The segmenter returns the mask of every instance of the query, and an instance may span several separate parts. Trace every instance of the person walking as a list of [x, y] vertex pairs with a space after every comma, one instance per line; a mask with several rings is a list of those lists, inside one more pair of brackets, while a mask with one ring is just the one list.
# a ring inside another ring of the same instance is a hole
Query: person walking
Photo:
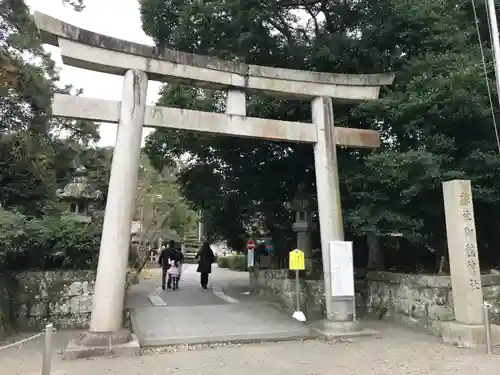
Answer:
[[200, 281], [202, 288], [207, 289], [209, 274], [211, 273], [212, 263], [216, 260], [213, 252], [208, 241], [205, 241], [200, 249], [196, 255], [196, 259], [198, 260], [198, 266], [197, 270], [200, 274]]
[[180, 258], [174, 254], [174, 258], [169, 260], [170, 267], [167, 271], [169, 277], [168, 282], [171, 286], [174, 291], [178, 289], [180, 276], [181, 276], [182, 264], [179, 260], [175, 260]]
[[[178, 289], [179, 285], [179, 281], [182, 273], [182, 267], [184, 260], [184, 256], [180, 248], [178, 248], [173, 242], [172, 247], [172, 252], [170, 256], [170, 267], [167, 272], [168, 274], [168, 278], [167, 287], [170, 288], [169, 285], [173, 287], [173, 289]], [[174, 266], [179, 269], [171, 270]]]
[[[168, 246], [163, 245], [159, 258], [158, 262], [162, 268], [162, 289], [165, 290], [167, 275], [168, 277], [168, 270], [171, 266], [170, 261], [175, 250], [175, 242], [171, 240]], [[167, 288], [171, 290], [171, 277], [168, 278]]]

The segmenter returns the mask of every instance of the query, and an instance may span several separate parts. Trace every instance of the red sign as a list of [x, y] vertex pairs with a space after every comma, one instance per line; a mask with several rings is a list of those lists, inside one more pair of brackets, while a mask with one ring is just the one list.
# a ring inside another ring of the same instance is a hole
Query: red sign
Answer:
[[247, 250], [250, 251], [254, 251], [255, 245], [254, 241], [252, 240], [248, 240], [247, 245]]

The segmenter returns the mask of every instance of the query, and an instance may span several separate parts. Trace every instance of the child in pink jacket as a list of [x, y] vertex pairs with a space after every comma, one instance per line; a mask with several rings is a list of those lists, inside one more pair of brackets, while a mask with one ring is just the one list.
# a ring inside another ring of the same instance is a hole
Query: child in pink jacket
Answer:
[[182, 263], [179, 261], [175, 261], [177, 260], [170, 259], [169, 261], [170, 267], [167, 271], [168, 274], [172, 281], [172, 287], [173, 291], [178, 289], [179, 281], [181, 275]]

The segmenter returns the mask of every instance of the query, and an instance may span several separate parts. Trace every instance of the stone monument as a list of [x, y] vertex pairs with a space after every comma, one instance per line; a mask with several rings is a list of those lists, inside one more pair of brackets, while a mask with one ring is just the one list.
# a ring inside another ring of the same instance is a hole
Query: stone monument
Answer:
[[72, 181], [63, 188], [56, 191], [56, 194], [58, 198], [68, 203], [67, 212], [66, 216], [82, 222], [91, 222], [91, 212], [92, 204], [102, 199], [103, 195], [101, 191], [94, 188], [94, 186], [88, 181], [86, 167], [80, 164], [76, 169]]
[[[471, 185], [470, 180], [451, 180], [443, 183], [443, 189], [449, 261], [450, 267], [455, 320], [451, 322], [443, 322], [441, 326], [443, 341], [464, 347], [473, 347], [485, 345], [484, 316], [482, 307], [483, 301], [483, 296], [479, 263], [475, 222], [473, 208]], [[499, 342], [500, 336], [500, 326], [492, 325], [492, 332], [494, 341]]]
[[[54, 95], [52, 114], [60, 117], [84, 119], [119, 124], [114, 150], [99, 258], [90, 328], [72, 348], [84, 355], [123, 352], [136, 355], [138, 344], [130, 334], [125, 333], [122, 322], [129, 242], [140, 159], [142, 130], [144, 126], [169, 128], [224, 135], [313, 144], [314, 152], [326, 300], [327, 320], [334, 320], [339, 316], [331, 313], [333, 306], [340, 312], [350, 308], [345, 301], [333, 301], [330, 282], [329, 241], [343, 241], [343, 236], [336, 152], [336, 146], [370, 148], [380, 147], [380, 137], [378, 131], [334, 127], [333, 100], [352, 103], [377, 99], [381, 86], [393, 84], [394, 73], [370, 74], [339, 74], [303, 71], [253, 65], [147, 46], [93, 33], [35, 11], [34, 19], [43, 41], [59, 47], [64, 64], [123, 77], [122, 101], [114, 101], [59, 94]], [[147, 86], [150, 79], [162, 82], [188, 84], [194, 87], [227, 90], [226, 113], [213, 113], [176, 108], [146, 105]], [[310, 100], [312, 108], [312, 122], [296, 122], [250, 117], [246, 116], [246, 94], [256, 92], [287, 99]]]

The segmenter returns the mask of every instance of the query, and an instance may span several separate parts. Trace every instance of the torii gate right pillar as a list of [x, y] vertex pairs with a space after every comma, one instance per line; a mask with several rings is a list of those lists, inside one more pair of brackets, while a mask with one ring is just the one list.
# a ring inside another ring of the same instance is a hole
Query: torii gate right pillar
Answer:
[[315, 331], [326, 338], [342, 336], [347, 333], [352, 334], [355, 330], [360, 334], [372, 334], [377, 332], [365, 330], [359, 332], [354, 320], [355, 314], [355, 296], [338, 298], [332, 297], [329, 246], [330, 241], [343, 241], [344, 237], [336, 149], [337, 144], [332, 101], [331, 97], [318, 97], [312, 100], [312, 118], [317, 130], [317, 141], [314, 147], [315, 170], [322, 255], [325, 294], [326, 316], [322, 323]]
[[317, 97], [312, 102], [312, 119], [317, 128], [318, 140], [314, 147], [315, 170], [321, 242], [325, 291], [326, 316], [327, 320], [348, 321], [348, 301], [333, 302], [331, 296], [331, 277], [329, 263], [329, 242], [335, 240], [344, 240], [344, 236], [339, 189], [339, 181], [337, 161], [332, 100], [328, 97]]

